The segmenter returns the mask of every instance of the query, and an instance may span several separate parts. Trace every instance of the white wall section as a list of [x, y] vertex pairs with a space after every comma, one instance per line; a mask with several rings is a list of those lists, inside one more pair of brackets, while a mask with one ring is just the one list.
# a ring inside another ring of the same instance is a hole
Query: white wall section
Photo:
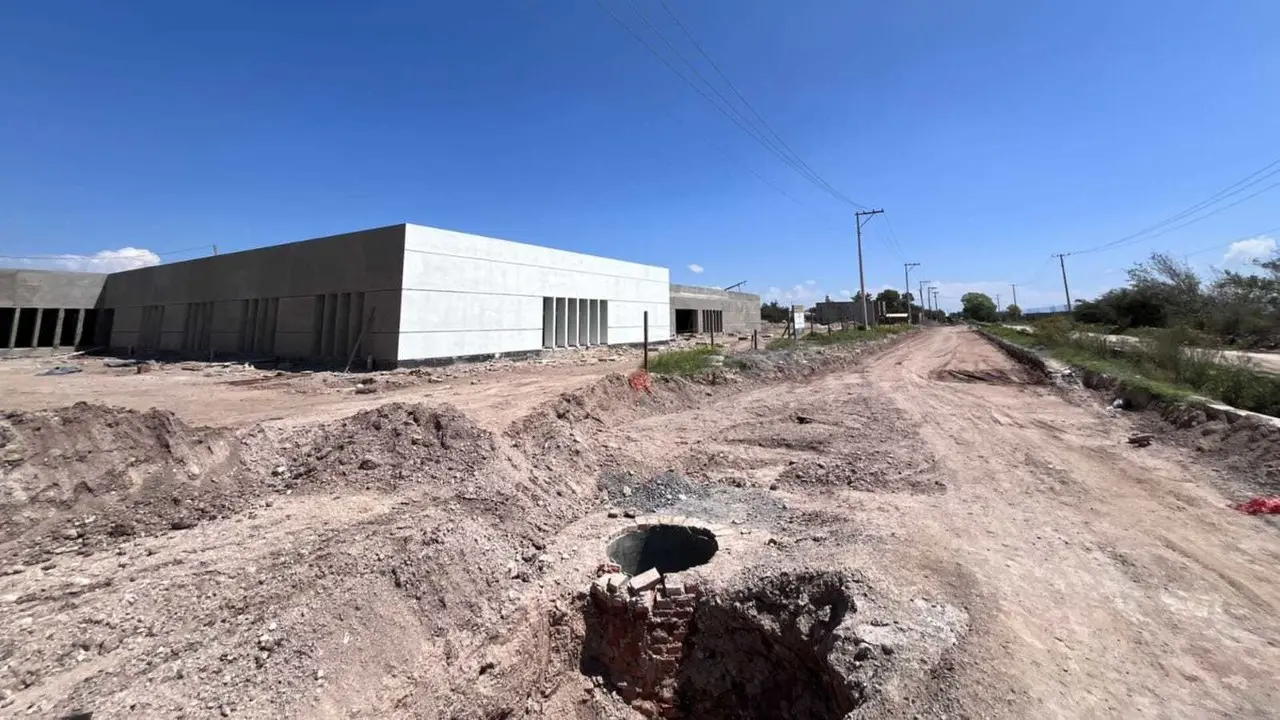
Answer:
[[[670, 309], [669, 271], [664, 268], [408, 224], [405, 228], [405, 242], [398, 360], [411, 360], [537, 350], [547, 345], [545, 315], [548, 308], [545, 298], [554, 298], [554, 340], [557, 345], [599, 343], [637, 343], [643, 341], [643, 312], [649, 311], [651, 340], [670, 337]], [[601, 320], [598, 333], [592, 333], [597, 309]]]

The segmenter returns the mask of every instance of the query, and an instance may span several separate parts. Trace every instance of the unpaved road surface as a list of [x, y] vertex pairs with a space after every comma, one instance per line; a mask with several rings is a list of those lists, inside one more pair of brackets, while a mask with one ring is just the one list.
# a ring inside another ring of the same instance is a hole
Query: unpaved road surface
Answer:
[[[614, 679], [582, 673], [583, 603], [611, 537], [648, 512], [688, 518], [720, 528], [724, 550], [694, 571], [744, 626], [713, 640], [693, 629], [686, 644], [720, 650], [712, 664], [737, 689], [707, 711], [714, 682], [683, 678], [679, 698], [710, 718], [967, 717], [1280, 717], [1280, 536], [1275, 522], [1231, 510], [1217, 470], [1193, 450], [1163, 441], [1142, 449], [1124, 442], [1145, 419], [1114, 412], [1089, 392], [1048, 386], [968, 329], [942, 328], [915, 333], [843, 365], [833, 362], [806, 376], [720, 378], [713, 384], [658, 382], [652, 394], [638, 394], [618, 375], [585, 385], [597, 369], [563, 370], [540, 405], [533, 370], [517, 404], [504, 409], [500, 390], [458, 382], [459, 410], [425, 408], [450, 396], [438, 384], [349, 399], [363, 410], [347, 419], [336, 401], [307, 405], [308, 416], [262, 423], [246, 408], [228, 423], [165, 414], [78, 408], [11, 414], [0, 436], [5, 462], [1, 551], [22, 561], [0, 576], [0, 714], [43, 717], [95, 709], [95, 717], [447, 717], [638, 718]], [[806, 592], [845, 593], [850, 610], [810, 648], [787, 627], [812, 627], [812, 618], [778, 597], [778, 587], [804, 606]]]

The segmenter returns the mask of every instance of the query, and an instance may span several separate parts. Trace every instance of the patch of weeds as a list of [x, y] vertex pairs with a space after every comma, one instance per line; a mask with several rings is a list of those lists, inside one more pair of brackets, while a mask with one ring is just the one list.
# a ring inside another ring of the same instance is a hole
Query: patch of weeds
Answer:
[[[1260, 372], [1251, 361], [1226, 355], [1217, 350], [1194, 346], [1198, 341], [1194, 333], [1182, 328], [1144, 331], [1142, 343], [1118, 343], [1104, 336], [1086, 331], [1061, 317], [1036, 323], [1035, 339], [1047, 347], [1053, 356], [1063, 361], [1120, 378], [1130, 385], [1165, 399], [1179, 400], [1193, 394], [1200, 394], [1243, 409], [1280, 417], [1280, 377]], [[1007, 329], [998, 331], [992, 327], [993, 334], [1018, 342]]]
[[673, 376], [689, 376], [699, 374], [710, 367], [709, 356], [721, 353], [723, 349], [719, 346], [704, 345], [686, 349], [664, 351], [649, 359], [649, 373]]
[[987, 332], [1020, 346], [1031, 348], [1044, 346], [1033, 332], [999, 325], [988, 325], [983, 328]]

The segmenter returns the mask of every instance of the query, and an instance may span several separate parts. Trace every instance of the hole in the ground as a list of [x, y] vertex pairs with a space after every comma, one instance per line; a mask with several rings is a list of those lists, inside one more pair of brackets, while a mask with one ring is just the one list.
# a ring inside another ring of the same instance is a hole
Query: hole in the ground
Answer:
[[841, 671], [831, 663], [837, 628], [854, 608], [851, 597], [834, 575], [815, 574], [795, 577], [771, 578], [762, 586], [731, 600], [723, 599], [702, 604], [697, 610], [678, 676], [677, 702], [683, 717], [734, 720], [840, 720], [864, 702], [866, 695], [864, 680]]
[[664, 574], [679, 572], [707, 563], [719, 549], [715, 534], [705, 528], [663, 524], [633, 531], [618, 538], [609, 544], [607, 551], [609, 558], [620, 566], [625, 573], [636, 576], [653, 568]]

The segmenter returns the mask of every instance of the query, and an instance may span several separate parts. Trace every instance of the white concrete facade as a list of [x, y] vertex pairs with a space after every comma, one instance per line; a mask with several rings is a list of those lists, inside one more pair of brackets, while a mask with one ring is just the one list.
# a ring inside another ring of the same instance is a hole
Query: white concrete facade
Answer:
[[403, 273], [399, 323], [398, 361], [408, 361], [539, 350], [545, 347], [638, 343], [644, 339], [643, 313], [648, 312], [650, 341], [665, 340], [671, 335], [669, 269], [410, 224], [405, 226]]

